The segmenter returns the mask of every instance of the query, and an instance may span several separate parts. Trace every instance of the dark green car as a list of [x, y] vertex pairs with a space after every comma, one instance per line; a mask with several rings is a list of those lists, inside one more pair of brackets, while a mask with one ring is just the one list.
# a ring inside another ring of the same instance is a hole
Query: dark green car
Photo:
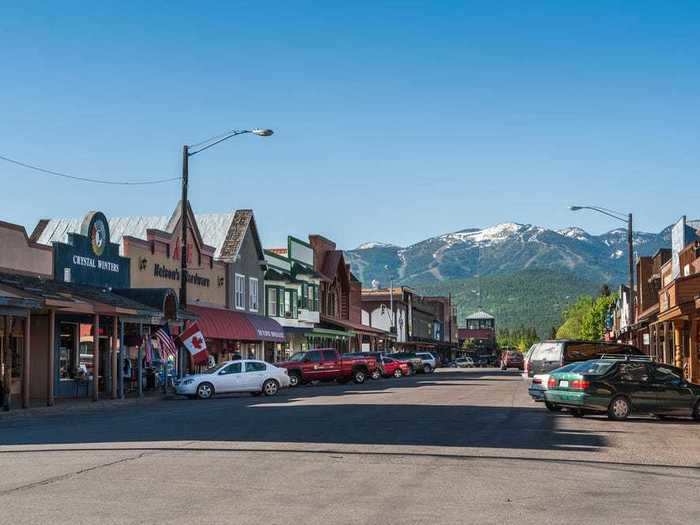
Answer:
[[662, 416], [690, 416], [700, 421], [700, 387], [685, 380], [680, 369], [668, 365], [652, 362], [648, 359], [632, 356], [613, 358], [603, 358], [586, 361], [565, 370], [551, 372], [545, 394], [545, 404], [550, 411], [558, 411], [566, 407], [576, 416], [580, 417], [588, 413], [606, 413], [611, 419], [624, 420], [633, 412], [651, 414]]

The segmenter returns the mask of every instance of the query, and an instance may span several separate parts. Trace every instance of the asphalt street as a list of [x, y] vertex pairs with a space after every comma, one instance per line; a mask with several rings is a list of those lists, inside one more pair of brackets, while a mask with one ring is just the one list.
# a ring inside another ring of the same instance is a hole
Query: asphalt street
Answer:
[[551, 414], [528, 398], [525, 382], [515, 372], [479, 369], [439, 371], [435, 374], [367, 382], [363, 385], [309, 385], [286, 391], [276, 398], [229, 396], [200, 402], [181, 399], [114, 404], [106, 403], [0, 416], [0, 523], [144, 523], [328, 524], [585, 523], [700, 523], [700, 424], [688, 420], [662, 421], [647, 417], [616, 423], [601, 417], [574, 418], [566, 414]]

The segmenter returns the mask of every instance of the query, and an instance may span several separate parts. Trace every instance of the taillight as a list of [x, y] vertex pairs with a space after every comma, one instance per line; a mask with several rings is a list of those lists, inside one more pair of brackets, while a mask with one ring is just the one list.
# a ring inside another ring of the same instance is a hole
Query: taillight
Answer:
[[541, 378], [534, 378], [533, 380], [533, 384], [541, 384], [542, 382]]
[[576, 379], [572, 381], [571, 381], [569, 385], [570, 390], [571, 389], [578, 390], [583, 390], [587, 389], [590, 385], [590, 381], [583, 379]]
[[557, 381], [554, 377], [550, 377], [547, 384], [548, 389], [552, 389], [556, 388], [557, 385]]

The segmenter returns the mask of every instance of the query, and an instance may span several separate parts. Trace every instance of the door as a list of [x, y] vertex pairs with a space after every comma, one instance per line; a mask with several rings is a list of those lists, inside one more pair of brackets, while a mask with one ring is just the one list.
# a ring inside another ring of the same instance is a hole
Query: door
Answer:
[[225, 366], [214, 375], [212, 379], [216, 393], [220, 393], [241, 391], [242, 385], [242, 363], [239, 361]]
[[623, 362], [618, 365], [617, 380], [618, 392], [628, 396], [632, 404], [633, 410], [640, 412], [651, 413], [655, 412], [658, 408], [656, 390], [647, 364], [642, 362]]
[[261, 391], [263, 383], [267, 377], [267, 367], [264, 362], [256, 361], [245, 361], [245, 370], [242, 377], [241, 388], [247, 391], [256, 392]]
[[678, 415], [690, 415], [694, 405], [695, 397], [693, 393], [684, 380], [680, 371], [671, 367], [661, 366], [655, 365], [653, 372], [653, 381], [656, 391], [659, 413]]
[[321, 357], [322, 379], [333, 379], [339, 374], [340, 370], [340, 363], [338, 357], [338, 353], [334, 351], [330, 350], [325, 350], [321, 352]]
[[319, 380], [323, 378], [323, 370], [321, 364], [321, 351], [308, 351], [302, 363], [305, 379], [310, 380]]

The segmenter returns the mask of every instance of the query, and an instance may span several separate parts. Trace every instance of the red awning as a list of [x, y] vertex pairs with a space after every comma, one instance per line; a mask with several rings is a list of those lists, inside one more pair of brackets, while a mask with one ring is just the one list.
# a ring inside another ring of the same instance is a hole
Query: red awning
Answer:
[[263, 316], [230, 310], [189, 305], [188, 309], [199, 316], [198, 324], [206, 338], [215, 339], [249, 341], [262, 341], [285, 342], [283, 328], [275, 320]]
[[231, 340], [252, 341], [256, 341], [260, 340], [256, 330], [248, 320], [245, 313], [229, 310], [204, 307], [200, 306], [188, 305], [187, 309], [196, 314], [199, 318], [198, 323], [201, 330], [206, 338]]

